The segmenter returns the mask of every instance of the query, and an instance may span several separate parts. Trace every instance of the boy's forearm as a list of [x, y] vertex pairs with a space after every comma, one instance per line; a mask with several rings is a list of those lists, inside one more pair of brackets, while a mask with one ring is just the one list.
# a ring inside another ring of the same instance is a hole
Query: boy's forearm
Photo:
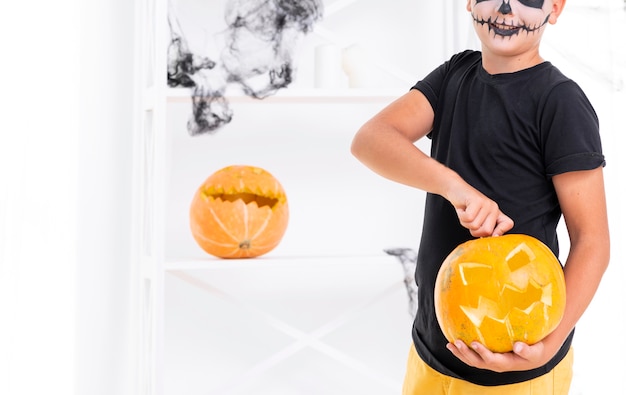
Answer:
[[571, 245], [570, 252], [565, 264], [564, 270], [566, 285], [566, 309], [560, 325], [546, 339], [546, 344], [554, 354], [560, 348], [562, 344], [581, 318], [591, 302], [598, 288], [609, 261], [609, 244], [608, 237], [596, 236], [583, 241], [576, 242]]
[[609, 262], [610, 254], [610, 239], [602, 167], [594, 169], [564, 173], [553, 177], [553, 181], [559, 200], [570, 239], [570, 250], [564, 266], [567, 293], [565, 314], [557, 330], [550, 336], [550, 340], [565, 339], [577, 323], [591, 302], [594, 296]]
[[370, 122], [361, 129], [353, 141], [352, 152], [355, 157], [376, 173], [390, 180], [428, 192], [441, 195], [445, 197], [454, 184], [463, 183], [457, 173], [427, 155], [399, 133], [392, 130], [387, 125], [380, 125]]
[[353, 142], [352, 149], [353, 154], [372, 170], [380, 175], [389, 179], [433, 194], [437, 194], [448, 200], [457, 211], [461, 225], [468, 229], [473, 236], [477, 237], [502, 235], [513, 227], [513, 221], [500, 210], [497, 203], [488, 198], [465, 181], [454, 171], [424, 153], [400, 132], [383, 122], [369, 121], [359, 131]]

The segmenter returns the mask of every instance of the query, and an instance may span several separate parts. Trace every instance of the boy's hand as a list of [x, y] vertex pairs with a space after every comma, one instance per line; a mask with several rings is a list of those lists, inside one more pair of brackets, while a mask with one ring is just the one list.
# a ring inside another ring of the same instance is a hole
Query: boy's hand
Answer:
[[490, 199], [478, 191], [470, 187], [462, 191], [459, 197], [453, 197], [449, 199], [455, 208], [461, 225], [468, 229], [473, 237], [501, 236], [514, 227], [514, 222], [500, 210], [496, 202]]
[[546, 356], [546, 350], [542, 341], [532, 345], [530, 345], [520, 342], [515, 342], [513, 352], [503, 353], [496, 353], [492, 352], [483, 345], [477, 342], [473, 342], [469, 348], [462, 340], [457, 340], [453, 343], [448, 343], [447, 348], [458, 358], [466, 364], [477, 368], [491, 370], [496, 372], [517, 371], [534, 369], [543, 365], [548, 361], [550, 357]]

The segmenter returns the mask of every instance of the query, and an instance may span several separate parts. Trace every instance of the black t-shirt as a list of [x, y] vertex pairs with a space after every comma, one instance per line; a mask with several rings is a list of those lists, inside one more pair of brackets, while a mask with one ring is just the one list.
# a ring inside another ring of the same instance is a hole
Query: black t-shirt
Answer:
[[[604, 165], [597, 115], [580, 87], [548, 62], [514, 73], [490, 75], [482, 68], [481, 52], [465, 51], [454, 56], [414, 86], [426, 96], [435, 112], [433, 131], [428, 135], [432, 139], [431, 156], [457, 172], [468, 183], [496, 202], [504, 213], [513, 219], [515, 226], [509, 233], [528, 234], [541, 240], [558, 256], [559, 251], [556, 228], [562, 214], [551, 177], [564, 172], [593, 169]], [[419, 248], [416, 273], [418, 288], [418, 309], [413, 328], [413, 339], [418, 353], [427, 364], [441, 373], [481, 385], [501, 385], [525, 381], [549, 372], [566, 354], [572, 341], [573, 331], [555, 357], [543, 367], [528, 371], [499, 373], [470, 367], [459, 360], [445, 347], [447, 342], [438, 325], [434, 310], [433, 295], [434, 284], [441, 263], [456, 246], [472, 238], [468, 230], [461, 226], [453, 206], [439, 195], [427, 194], [422, 235]]]

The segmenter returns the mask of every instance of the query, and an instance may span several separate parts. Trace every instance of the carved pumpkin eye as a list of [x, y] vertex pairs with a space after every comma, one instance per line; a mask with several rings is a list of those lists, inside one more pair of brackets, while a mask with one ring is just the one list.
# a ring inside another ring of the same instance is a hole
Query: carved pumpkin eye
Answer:
[[562, 318], [565, 306], [565, 283], [561, 265], [550, 249], [538, 240], [527, 235], [511, 234], [506, 236], [480, 238], [462, 244], [449, 254], [441, 267], [436, 280], [434, 299], [436, 316], [443, 333], [449, 341], [462, 340], [468, 345], [477, 340], [493, 352], [509, 352], [516, 341], [534, 344], [554, 330]]
[[543, 8], [544, 2], [544, 0], [519, 0], [521, 4], [522, 4], [528, 7], [539, 9]]
[[192, 201], [190, 211], [190, 224], [193, 237], [201, 248], [206, 252], [219, 258], [252, 258], [267, 253], [278, 245], [286, 230], [289, 214], [286, 195], [280, 183], [268, 172], [261, 168], [250, 166], [229, 166], [215, 172], [199, 187]]

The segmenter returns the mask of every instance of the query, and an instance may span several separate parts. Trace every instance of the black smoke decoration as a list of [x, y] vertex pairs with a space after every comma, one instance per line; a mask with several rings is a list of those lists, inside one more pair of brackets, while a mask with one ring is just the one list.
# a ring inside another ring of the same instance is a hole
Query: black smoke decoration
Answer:
[[280, 89], [285, 88], [292, 82], [294, 75], [294, 53], [299, 40], [306, 34], [312, 31], [315, 23], [322, 18], [323, 4], [321, 0], [227, 0], [225, 18], [227, 27], [224, 33], [224, 47], [218, 57], [214, 59], [191, 52], [177, 18], [171, 6], [168, 15], [171, 37], [171, 41], [168, 50], [168, 86], [192, 88], [192, 114], [187, 125], [188, 131], [192, 136], [214, 132], [231, 121], [233, 117], [233, 113], [225, 96], [227, 85], [235, 84], [241, 88], [244, 94], [256, 99], [262, 99], [274, 94]]
[[417, 312], [417, 285], [415, 281], [415, 273], [417, 262], [417, 251], [411, 248], [390, 248], [384, 250], [388, 255], [395, 256], [402, 266], [404, 275], [404, 282], [409, 302], [408, 305], [408, 313], [414, 318]]

